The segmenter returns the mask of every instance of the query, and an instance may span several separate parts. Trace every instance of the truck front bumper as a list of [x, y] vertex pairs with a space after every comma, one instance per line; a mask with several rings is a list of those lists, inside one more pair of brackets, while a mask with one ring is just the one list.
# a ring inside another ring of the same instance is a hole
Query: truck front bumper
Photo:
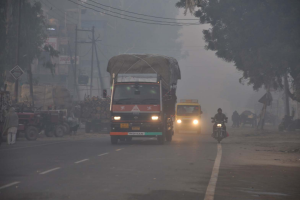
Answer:
[[[111, 130], [110, 135], [121, 136], [127, 135], [130, 136], [153, 136], [162, 135], [162, 127], [161, 123], [132, 123], [128, 122], [130, 123], [113, 123], [111, 125]], [[122, 128], [124, 127], [124, 124], [128, 124], [126, 126], [128, 125], [128, 127]], [[122, 126], [121, 124], [123, 124], [123, 127]]]

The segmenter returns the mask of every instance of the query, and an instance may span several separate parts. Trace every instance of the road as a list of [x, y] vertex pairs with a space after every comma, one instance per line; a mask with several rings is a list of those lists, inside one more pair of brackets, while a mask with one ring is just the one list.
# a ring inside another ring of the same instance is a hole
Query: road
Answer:
[[[131, 143], [123, 143], [112, 146], [108, 135], [99, 135], [87, 138], [79, 138], [74, 140], [64, 139], [55, 141], [47, 140], [32, 142], [22, 141], [10, 146], [6, 145], [1, 146], [0, 153], [1, 162], [0, 167], [0, 199], [19, 200], [30, 200], [37, 199], [41, 200], [64, 199], [80, 200], [85, 199], [124, 200], [174, 200], [189, 199], [193, 200], [206, 199], [226, 199], [298, 199], [299, 191], [297, 185], [287, 190], [280, 186], [273, 183], [272, 187], [276, 192], [265, 191], [263, 185], [259, 185], [260, 190], [251, 190], [252, 184], [255, 179], [259, 184], [261, 179], [270, 178], [266, 172], [256, 174], [257, 180], [243, 168], [233, 168], [227, 164], [232, 160], [230, 156], [232, 150], [226, 142], [218, 146], [216, 141], [211, 138], [209, 134], [196, 135], [192, 134], [179, 134], [174, 137], [172, 142], [164, 145], [157, 145], [155, 139], [141, 139], [135, 140]], [[295, 176], [292, 182], [298, 180], [299, 176]], [[291, 172], [298, 174], [299, 168]], [[263, 169], [252, 168], [257, 172]], [[272, 173], [278, 174], [275, 168]]]

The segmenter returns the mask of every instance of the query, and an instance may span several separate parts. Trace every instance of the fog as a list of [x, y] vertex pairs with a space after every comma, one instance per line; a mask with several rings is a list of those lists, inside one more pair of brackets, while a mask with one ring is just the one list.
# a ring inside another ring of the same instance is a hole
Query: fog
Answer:
[[[236, 110], [240, 113], [247, 109], [253, 109], [257, 101], [265, 93], [264, 88], [257, 92], [258, 91], [253, 91], [252, 87], [246, 84], [242, 84], [238, 81], [242, 76], [241, 72], [237, 71], [233, 63], [226, 62], [216, 56], [214, 52], [208, 51], [204, 49], [205, 43], [202, 32], [203, 29], [208, 29], [210, 25], [201, 25], [197, 26], [193, 26], [183, 27], [180, 31], [180, 36], [177, 40], [183, 43], [182, 53], [188, 52], [188, 56], [184, 58], [179, 59], [179, 62], [182, 74], [182, 79], [179, 83], [178, 88], [178, 98], [180, 99], [189, 98], [198, 99], [207, 118], [214, 115], [217, 111], [218, 108], [222, 108], [224, 113], [230, 118], [232, 113]], [[177, 18], [192, 17], [190, 16], [184, 16], [182, 9]], [[249, 100], [255, 101], [253, 105], [249, 105]]]

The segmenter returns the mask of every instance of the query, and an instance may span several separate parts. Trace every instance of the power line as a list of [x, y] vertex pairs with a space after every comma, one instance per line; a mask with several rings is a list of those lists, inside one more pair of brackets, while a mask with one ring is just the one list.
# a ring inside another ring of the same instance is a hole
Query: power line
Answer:
[[92, 46], [84, 55], [79, 55], [77, 56], [83, 57], [87, 56], [91, 51], [92, 50]]
[[113, 9], [118, 10], [120, 11], [129, 13], [137, 15], [149, 17], [161, 19], [174, 20], [197, 20], [198, 22], [198, 19], [180, 19], [172, 18], [160, 17], [149, 15], [137, 13], [124, 10], [120, 9], [110, 6], [102, 4], [98, 2], [96, 2], [92, 0], [89, 0], [92, 2], [96, 4], [97, 4]]
[[148, 21], [153, 22], [163, 23], [174, 24], [190, 25], [199, 25], [199, 23], [180, 23], [174, 22], [162, 21], [149, 19], [136, 17], [125, 14], [121, 14], [118, 12], [111, 11], [100, 6], [98, 6], [85, 2], [84, 2], [80, 0], [77, 0], [80, 2], [86, 4], [90, 6], [93, 6], [100, 9], [105, 11], [108, 12], [116, 14], [123, 16], [129, 17], [135, 19]]
[[[93, 8], [88, 7], [77, 3], [71, 0], [66, 0], [69, 1], [77, 5], [84, 7], [88, 9], [90, 9], [103, 14], [114, 17], [129, 21], [142, 23], [147, 24], [161, 25], [172, 26], [186, 26], [181, 24], [177, 23], [179, 24], [158, 23], [152, 23], [143, 21], [128, 19], [129, 18], [124, 18], [114, 15], [109, 14], [95, 9]], [[190, 25], [185, 25], [188, 26]]]

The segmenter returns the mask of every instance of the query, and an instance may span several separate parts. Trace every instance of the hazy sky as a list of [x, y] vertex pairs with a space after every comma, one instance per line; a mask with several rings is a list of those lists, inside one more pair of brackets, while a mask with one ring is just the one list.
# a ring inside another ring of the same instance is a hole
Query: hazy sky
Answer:
[[[179, 40], [183, 42], [183, 53], [187, 50], [188, 56], [184, 59], [180, 59], [179, 62], [182, 74], [182, 80], [179, 81], [178, 90], [178, 99], [189, 98], [193, 98], [198, 99], [203, 109], [208, 116], [215, 114], [220, 106], [225, 114], [226, 113], [230, 118], [232, 113], [235, 109], [240, 113], [244, 110], [249, 98], [252, 96], [260, 96], [260, 94], [255, 95], [251, 86], [243, 85], [239, 83], [239, 80], [242, 76], [241, 72], [237, 71], [233, 63], [228, 63], [217, 57], [214, 52], [204, 50], [205, 43], [202, 32], [203, 29], [207, 29], [210, 25], [200, 25], [198, 26], [187, 26], [182, 28]], [[178, 18], [191, 18], [191, 15], [184, 16], [182, 11]], [[263, 93], [263, 89], [262, 91], [259, 93]]]

